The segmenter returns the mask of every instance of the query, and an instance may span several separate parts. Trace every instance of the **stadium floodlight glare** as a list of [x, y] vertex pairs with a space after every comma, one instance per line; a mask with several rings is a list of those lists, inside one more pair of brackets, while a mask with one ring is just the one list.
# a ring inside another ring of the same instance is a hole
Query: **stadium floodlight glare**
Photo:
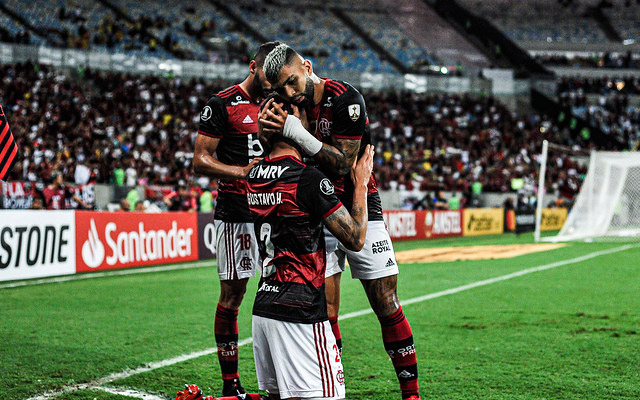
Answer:
[[564, 225], [557, 236], [542, 239], [551, 242], [579, 240], [586, 240], [632, 238], [636, 240], [640, 240], [640, 152], [599, 152], [593, 151], [591, 155], [588, 171], [574, 205], [571, 210]]

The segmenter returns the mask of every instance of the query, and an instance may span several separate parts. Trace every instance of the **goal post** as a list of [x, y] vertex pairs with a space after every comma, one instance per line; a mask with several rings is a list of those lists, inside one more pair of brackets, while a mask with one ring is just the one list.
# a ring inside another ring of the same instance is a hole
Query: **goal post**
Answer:
[[534, 238], [535, 242], [539, 242], [541, 234], [541, 226], [542, 214], [545, 190], [546, 168], [547, 161], [548, 155], [548, 141], [544, 139], [543, 143], [541, 156], [540, 161], [540, 166], [538, 186], [536, 204], [535, 225]]
[[554, 242], [561, 241], [626, 238], [640, 239], [640, 152], [599, 152], [593, 151], [591, 155], [588, 171], [576, 200], [568, 215], [567, 219], [557, 236], [547, 237], [541, 240]]

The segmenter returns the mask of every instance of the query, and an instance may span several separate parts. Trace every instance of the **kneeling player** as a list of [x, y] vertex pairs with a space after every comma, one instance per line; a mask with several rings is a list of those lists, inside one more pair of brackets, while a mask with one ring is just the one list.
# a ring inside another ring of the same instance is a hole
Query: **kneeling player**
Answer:
[[261, 278], [253, 309], [253, 330], [254, 354], [259, 388], [268, 392], [273, 399], [343, 399], [345, 395], [344, 374], [340, 356], [328, 319], [324, 286], [326, 263], [323, 223], [346, 247], [358, 252], [364, 244], [368, 217], [366, 202], [367, 186], [373, 166], [373, 146], [368, 146], [362, 158], [352, 169], [351, 176], [355, 187], [351, 212], [347, 211], [335, 194], [333, 185], [320, 171], [301, 162], [301, 149], [292, 142], [274, 134], [273, 151], [249, 172], [247, 201], [253, 216], [263, 262]]

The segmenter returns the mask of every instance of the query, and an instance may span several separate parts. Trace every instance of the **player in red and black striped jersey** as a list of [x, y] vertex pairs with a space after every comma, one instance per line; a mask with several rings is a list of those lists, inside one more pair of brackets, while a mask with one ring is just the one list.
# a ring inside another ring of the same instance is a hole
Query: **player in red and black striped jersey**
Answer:
[[[287, 112], [274, 100], [269, 100], [262, 109], [259, 122], [259, 136], [263, 140], [274, 134], [280, 134], [300, 145], [304, 151], [333, 182], [342, 201], [347, 204], [351, 191], [348, 175], [351, 166], [367, 144], [371, 143], [368, 118], [364, 99], [358, 91], [346, 82], [319, 77], [313, 73], [312, 65], [286, 44], [281, 44], [267, 55], [263, 69], [274, 90], [285, 100], [303, 108], [304, 112], [299, 117]], [[337, 320], [339, 304], [339, 285], [341, 273], [345, 268], [345, 257], [349, 261], [352, 277], [361, 280], [373, 310], [378, 317], [381, 325], [384, 346], [393, 363], [402, 393], [402, 399], [419, 399], [417, 360], [411, 328], [400, 306], [397, 291], [397, 279], [398, 269], [390, 236], [383, 221], [381, 204], [376, 181], [372, 177], [368, 189], [369, 223], [364, 248], [358, 252], [351, 251], [330, 235], [326, 235], [327, 249], [327, 272], [326, 291], [329, 315], [334, 333], [339, 343], [340, 333]]]
[[353, 167], [351, 209], [350, 213], [338, 198], [334, 186], [322, 172], [301, 162], [302, 150], [292, 142], [276, 134], [273, 148], [269, 155], [252, 169], [247, 178], [249, 207], [254, 216], [255, 229], [263, 262], [260, 282], [253, 309], [253, 331], [256, 368], [260, 390], [267, 390], [273, 399], [300, 398], [344, 398], [344, 375], [337, 346], [333, 338], [325, 333], [330, 331], [324, 287], [326, 264], [326, 257], [323, 224], [352, 251], [359, 251], [364, 244], [367, 222], [366, 192], [373, 165], [373, 149], [370, 145], [358, 164]]
[[218, 197], [213, 221], [216, 229], [218, 271], [221, 285], [220, 296], [215, 316], [214, 329], [223, 382], [223, 396], [235, 395], [244, 393], [238, 374], [238, 332], [237, 315], [245, 292], [248, 279], [254, 275], [259, 261], [258, 249], [253, 227], [252, 218], [247, 205], [245, 176], [263, 155], [263, 149], [257, 137], [257, 119], [260, 103], [270, 88], [262, 70], [265, 56], [280, 43], [270, 42], [260, 46], [254, 58], [249, 64], [249, 75], [245, 80], [218, 93], [210, 98], [200, 114], [200, 123], [194, 151], [194, 169], [196, 173], [219, 179]]

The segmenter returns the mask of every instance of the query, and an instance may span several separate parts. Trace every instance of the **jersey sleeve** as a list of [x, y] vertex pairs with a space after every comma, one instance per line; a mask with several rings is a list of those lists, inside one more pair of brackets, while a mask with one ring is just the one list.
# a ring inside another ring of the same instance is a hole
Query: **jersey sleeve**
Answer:
[[316, 168], [307, 166], [300, 177], [300, 182], [297, 189], [297, 199], [303, 209], [310, 214], [321, 218], [325, 218], [340, 208], [343, 205], [336, 195], [334, 186], [326, 176]]
[[220, 97], [218, 95], [211, 97], [201, 112], [200, 116], [200, 120], [198, 133], [209, 137], [220, 138], [228, 131], [228, 112], [225, 105]]
[[353, 88], [349, 88], [347, 91], [335, 99], [332, 132], [332, 136], [339, 139], [349, 139], [358, 140], [362, 139], [366, 129], [367, 115], [363, 96]]

